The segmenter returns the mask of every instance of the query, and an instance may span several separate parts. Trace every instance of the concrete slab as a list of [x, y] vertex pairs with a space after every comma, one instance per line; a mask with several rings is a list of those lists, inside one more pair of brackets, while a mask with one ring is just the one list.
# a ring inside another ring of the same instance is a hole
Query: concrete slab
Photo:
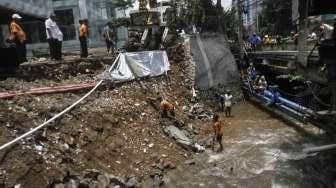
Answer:
[[237, 83], [239, 82], [239, 75], [236, 63], [233, 55], [223, 35], [217, 34], [212, 34], [208, 33], [206, 34], [197, 34], [191, 38], [191, 50], [193, 58], [196, 63], [196, 73], [195, 84], [198, 89], [205, 90], [216, 86], [220, 84], [225, 85]]

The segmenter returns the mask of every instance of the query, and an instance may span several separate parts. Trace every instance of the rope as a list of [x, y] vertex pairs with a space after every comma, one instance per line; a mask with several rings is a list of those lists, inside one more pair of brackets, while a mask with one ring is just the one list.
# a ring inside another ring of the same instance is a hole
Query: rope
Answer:
[[[102, 77], [101, 80], [97, 83], [95, 87], [85, 95], [77, 101], [67, 108], [53, 117], [42, 124], [27, 132], [11, 141], [6, 143], [1, 146], [0, 147], [0, 151], [3, 150], [8, 147], [19, 141], [28, 136], [34, 133], [42, 128], [51, 122], [60, 117], [64, 114], [72, 109], [81, 102], [94, 92], [103, 82], [103, 81]], [[113, 67], [115, 63], [116, 63], [120, 56], [120, 53], [115, 60], [111, 67]], [[112, 70], [110, 67], [109, 72]]]

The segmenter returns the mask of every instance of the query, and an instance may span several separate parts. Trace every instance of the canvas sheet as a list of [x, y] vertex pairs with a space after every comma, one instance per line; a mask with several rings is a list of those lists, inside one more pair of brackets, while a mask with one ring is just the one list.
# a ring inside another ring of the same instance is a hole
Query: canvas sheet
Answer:
[[132, 80], [138, 78], [149, 77], [153, 77], [165, 74], [170, 70], [170, 66], [167, 54], [165, 51], [144, 51], [142, 52], [128, 52], [120, 54], [118, 61], [113, 65], [112, 64], [111, 70], [108, 74], [108, 78], [107, 79], [116, 82], [123, 82]]

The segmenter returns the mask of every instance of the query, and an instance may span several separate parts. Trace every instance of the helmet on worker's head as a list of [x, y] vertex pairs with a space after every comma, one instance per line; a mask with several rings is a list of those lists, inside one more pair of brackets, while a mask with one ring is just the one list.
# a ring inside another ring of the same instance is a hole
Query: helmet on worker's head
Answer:
[[18, 14], [16, 13], [12, 15], [12, 19], [22, 19], [22, 17]]

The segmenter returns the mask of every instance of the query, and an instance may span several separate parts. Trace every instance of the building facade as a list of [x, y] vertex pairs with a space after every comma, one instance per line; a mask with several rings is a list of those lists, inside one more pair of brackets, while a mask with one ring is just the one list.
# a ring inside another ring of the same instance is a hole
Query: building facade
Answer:
[[38, 29], [42, 26], [41, 22], [53, 11], [52, 4], [52, 0], [1, 0], [0, 3], [0, 46], [5, 46], [5, 39], [9, 37], [9, 31], [8, 26], [11, 20], [11, 15], [14, 13], [19, 13], [23, 17], [24, 27], [27, 32], [30, 33], [27, 37], [28, 43], [31, 43], [32, 41], [43, 42], [39, 39], [43, 37], [43, 29]]
[[29, 51], [47, 51], [48, 47], [46, 40], [45, 28], [44, 23], [46, 18], [53, 12], [56, 14], [57, 22], [64, 36], [63, 49], [72, 49], [79, 46], [78, 36], [79, 20], [84, 19], [88, 19], [89, 23], [89, 45], [90, 47], [103, 45], [102, 33], [103, 29], [109, 18], [111, 18], [113, 9], [112, 4], [104, 0], [0, 0], [0, 10], [9, 10], [4, 13], [1, 11], [8, 19], [2, 21], [0, 34], [2, 33], [3, 38], [9, 35], [8, 26], [11, 14], [15, 12], [21, 14], [24, 18], [22, 21], [23, 27], [27, 34], [27, 46]]
[[237, 10], [238, 8], [238, 4], [236, 3], [240, 3], [240, 5], [242, 13], [243, 24], [248, 34], [250, 35], [254, 33], [259, 33], [259, 13], [261, 12], [262, 8], [261, 3], [264, 1], [256, 0], [232, 0], [232, 2], [231, 7]]

